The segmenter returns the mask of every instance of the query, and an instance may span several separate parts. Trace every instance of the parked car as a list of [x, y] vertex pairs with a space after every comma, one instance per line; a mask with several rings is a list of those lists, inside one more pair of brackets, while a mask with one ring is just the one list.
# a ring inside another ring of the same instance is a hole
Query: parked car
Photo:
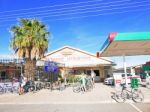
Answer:
[[104, 79], [104, 84], [109, 85], [113, 85], [114, 83], [114, 78], [113, 77], [109, 77]]

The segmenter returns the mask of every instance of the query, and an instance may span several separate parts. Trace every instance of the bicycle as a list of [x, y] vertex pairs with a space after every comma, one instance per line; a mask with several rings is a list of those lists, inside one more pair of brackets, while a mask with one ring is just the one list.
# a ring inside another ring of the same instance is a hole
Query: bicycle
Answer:
[[73, 87], [73, 92], [78, 93], [81, 91], [82, 91], [83, 88], [80, 82], [78, 82], [74, 84]]
[[35, 82], [35, 86], [34, 84], [35, 88], [34, 92], [38, 91], [44, 88], [46, 88], [44, 82]]
[[0, 85], [0, 94], [2, 94], [8, 92], [15, 93], [13, 92], [18, 92], [18, 86], [13, 85], [15, 84], [4, 83]]
[[[81, 83], [82, 82], [78, 82], [73, 85], [73, 92], [78, 93], [82, 91], [82, 92], [87, 91], [91, 91], [93, 89], [93, 85], [90, 79], [87, 79], [87, 81], [85, 85], [85, 88], [84, 87]], [[85, 90], [83, 89], [87, 89]]]
[[65, 84], [60, 81], [57, 81], [53, 83], [52, 86], [52, 90], [57, 90], [62, 91], [66, 88], [65, 85]]
[[20, 84], [20, 88], [19, 86], [18, 91], [19, 95], [21, 95], [28, 92], [35, 92], [35, 86], [34, 81], [30, 80], [26, 82], [25, 85], [21, 86]]
[[144, 100], [144, 96], [141, 90], [137, 88], [131, 88], [131, 90], [128, 90], [126, 86], [125, 88], [125, 85], [122, 85], [122, 90], [120, 91], [118, 91], [114, 93], [111, 94], [113, 94], [112, 97], [116, 102], [121, 103], [125, 102], [127, 98], [128, 99], [131, 99], [135, 102], [139, 103], [143, 101]]
[[91, 78], [88, 78], [87, 81], [86, 86], [86, 90], [91, 91], [93, 88], [94, 87], [93, 82]]

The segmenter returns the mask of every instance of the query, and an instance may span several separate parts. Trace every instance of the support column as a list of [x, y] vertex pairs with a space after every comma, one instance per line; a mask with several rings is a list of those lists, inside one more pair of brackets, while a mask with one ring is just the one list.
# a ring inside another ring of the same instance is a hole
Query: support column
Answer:
[[100, 67], [99, 71], [100, 69], [100, 81], [102, 82], [104, 78], [104, 67]]
[[127, 79], [127, 74], [126, 65], [125, 54], [123, 57], [124, 67], [125, 79], [126, 88], [128, 86]]

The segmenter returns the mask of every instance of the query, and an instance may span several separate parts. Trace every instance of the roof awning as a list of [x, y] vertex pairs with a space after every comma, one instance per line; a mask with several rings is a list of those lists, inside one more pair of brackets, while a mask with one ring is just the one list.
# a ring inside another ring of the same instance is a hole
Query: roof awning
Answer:
[[92, 63], [81, 63], [83, 64], [79, 63], [81, 64], [73, 63], [74, 64], [69, 63], [65, 65], [65, 67], [70, 68], [77, 68], [88, 67], [92, 67], [90, 68], [94, 67], [107, 66], [112, 66], [116, 64], [106, 64]]
[[117, 56], [124, 56], [122, 55], [126, 56], [139, 55], [150, 55], [150, 32], [142, 32], [126, 33], [118, 33], [112, 32], [114, 33], [110, 33], [107, 40], [106, 40], [101, 49], [102, 53], [101, 51], [101, 55], [102, 57]]
[[[41, 66], [45, 66], [45, 62], [47, 61], [41, 60], [37, 60], [36, 62], [36, 66], [40, 66], [39, 67]], [[60, 63], [57, 63], [58, 67], [64, 67], [64, 64]]]

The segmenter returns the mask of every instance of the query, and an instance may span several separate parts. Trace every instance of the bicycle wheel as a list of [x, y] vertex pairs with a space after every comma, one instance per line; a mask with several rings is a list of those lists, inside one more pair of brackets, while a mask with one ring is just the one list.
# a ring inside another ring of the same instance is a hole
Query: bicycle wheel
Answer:
[[11, 89], [12, 93], [17, 93], [18, 92], [18, 88], [14, 86], [13, 85]]
[[51, 84], [48, 82], [46, 82], [44, 86], [45, 89], [50, 89]]
[[59, 90], [60, 88], [60, 92], [61, 91], [65, 90], [65, 85], [63, 84], [61, 84]]
[[18, 91], [19, 87], [15, 87], [14, 92], [18, 94]]
[[73, 92], [78, 93], [81, 91], [81, 85], [77, 83], [78, 84], [73, 85]]
[[92, 91], [93, 87], [93, 85], [91, 84], [90, 84], [86, 85], [87, 92], [88, 91]]
[[141, 91], [141, 90], [136, 89], [132, 91], [132, 100], [135, 102], [139, 103], [143, 101], [144, 100], [144, 96], [142, 92]]
[[121, 103], [125, 102], [126, 98], [126, 92], [124, 91], [119, 91], [115, 93], [113, 98], [114, 98], [115, 101], [119, 103]]
[[3, 94], [4, 92], [4, 88], [0, 86], [0, 94]]

